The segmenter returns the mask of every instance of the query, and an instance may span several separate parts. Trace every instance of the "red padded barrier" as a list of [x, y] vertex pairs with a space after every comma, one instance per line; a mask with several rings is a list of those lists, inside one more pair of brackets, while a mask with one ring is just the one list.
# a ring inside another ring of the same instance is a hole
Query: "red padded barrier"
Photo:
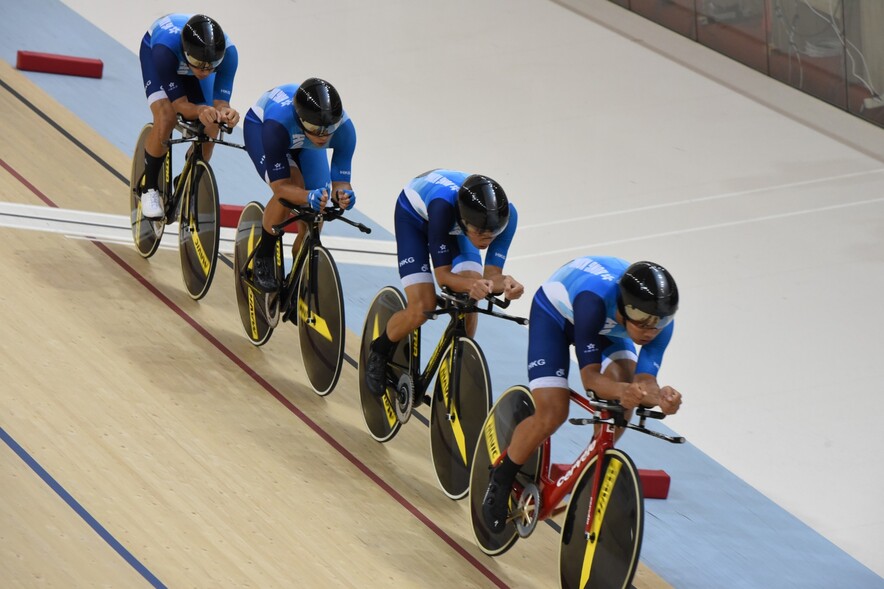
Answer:
[[639, 475], [642, 485], [644, 497], [654, 499], [667, 499], [670, 484], [670, 477], [664, 470], [653, 470], [639, 469]]
[[220, 223], [222, 227], [236, 228], [238, 224], [240, 216], [245, 206], [220, 204]]
[[98, 59], [76, 57], [54, 54], [25, 51], [19, 50], [17, 54], [16, 68], [20, 70], [98, 78], [102, 78], [103, 70], [103, 62]]

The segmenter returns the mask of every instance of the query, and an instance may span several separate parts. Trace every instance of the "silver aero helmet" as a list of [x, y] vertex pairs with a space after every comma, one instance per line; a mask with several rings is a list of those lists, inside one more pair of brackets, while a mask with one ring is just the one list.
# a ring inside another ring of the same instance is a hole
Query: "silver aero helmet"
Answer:
[[643, 328], [662, 329], [671, 322], [678, 308], [679, 296], [676, 284], [672, 276], [664, 267], [649, 261], [640, 261], [630, 265], [619, 280], [618, 309], [623, 317]]
[[467, 177], [459, 189], [457, 196], [457, 221], [461, 229], [466, 233], [468, 224], [483, 233], [490, 232], [495, 237], [505, 230], [509, 220], [510, 213], [508, 199], [502, 187], [494, 180], [486, 176], [475, 174]]
[[306, 133], [316, 136], [325, 136], [334, 133], [340, 125], [343, 115], [343, 109], [340, 97], [336, 89], [327, 81], [317, 78], [308, 78], [298, 88], [294, 96], [293, 103], [296, 119]]
[[202, 70], [215, 70], [223, 60], [226, 49], [226, 43], [224, 34], [219, 24], [208, 16], [200, 14], [196, 14], [187, 21], [181, 31], [182, 49], [186, 60], [192, 67]]

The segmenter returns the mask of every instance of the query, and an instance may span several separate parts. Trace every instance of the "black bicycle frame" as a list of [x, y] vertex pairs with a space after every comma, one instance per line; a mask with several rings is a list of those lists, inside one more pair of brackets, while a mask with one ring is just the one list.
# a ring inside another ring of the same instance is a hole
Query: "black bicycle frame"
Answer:
[[[453, 374], [453, 386], [450, 390], [459, 391], [459, 371], [452, 369], [460, 363], [461, 350], [455, 344], [459, 338], [466, 335], [465, 322], [466, 312], [461, 309], [447, 311], [451, 313], [451, 318], [433, 352], [423, 372], [419, 373], [420, 353], [420, 330], [416, 329], [413, 333], [411, 355], [418, 363], [411, 362], [411, 375], [415, 385], [415, 389], [419, 396], [423, 396], [430, 381], [440, 366], [445, 349], [451, 344], [452, 350], [452, 355], [449, 366]], [[451, 405], [454, 395], [447, 395], [448, 400], [446, 408], [449, 415], [451, 414]]]

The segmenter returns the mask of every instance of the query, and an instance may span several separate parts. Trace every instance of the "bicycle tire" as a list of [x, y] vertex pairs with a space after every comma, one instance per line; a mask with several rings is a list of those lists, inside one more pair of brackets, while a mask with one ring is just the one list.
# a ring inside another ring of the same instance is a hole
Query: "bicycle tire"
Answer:
[[179, 252], [183, 281], [189, 296], [194, 300], [199, 300], [205, 296], [211, 286], [216, 266], [220, 232], [219, 227], [220, 207], [216, 180], [210, 165], [204, 161], [198, 161], [192, 170], [189, 181], [196, 186], [188, 186], [188, 194], [180, 207], [179, 220]]
[[[141, 188], [145, 169], [144, 150], [144, 144], [153, 127], [153, 123], [147, 123], [142, 129], [139, 135], [133, 155], [129, 183], [130, 207], [130, 218], [134, 244], [139, 254], [146, 259], [154, 255], [159, 247], [161, 242], [165, 224], [164, 220], [153, 221], [142, 216], [141, 211]], [[162, 194], [166, 185], [165, 169], [160, 172], [159, 185]], [[168, 155], [166, 163], [168, 164]]]
[[[390, 317], [396, 312], [405, 308], [406, 300], [402, 293], [394, 287], [386, 286], [377, 293], [368, 310], [362, 332], [358, 370], [358, 379], [360, 402], [364, 421], [371, 436], [378, 442], [386, 442], [393, 438], [401, 428], [402, 424], [398, 419], [393, 404], [393, 396], [395, 392], [388, 388], [386, 394], [381, 397], [376, 397], [369, 392], [365, 380], [365, 368], [371, 342], [385, 329]], [[414, 335], [410, 334], [400, 342], [395, 351], [391, 363], [395, 366], [394, 373], [398, 377], [411, 371], [411, 339]]]
[[[430, 437], [431, 456], [437, 480], [445, 495], [454, 500], [463, 498], [469, 491], [472, 460], [487, 416], [491, 406], [491, 385], [487, 362], [479, 345], [469, 337], [462, 336], [448, 347], [439, 368], [434, 393], [431, 400], [429, 433]], [[459, 391], [450, 390], [456, 380], [450, 371], [451, 355], [453, 345], [460, 345], [461, 359], [459, 366]], [[452, 396], [451, 415], [449, 419], [447, 406], [449, 396]]]
[[260, 346], [266, 343], [274, 331], [265, 318], [266, 311], [262, 312], [261, 308], [265, 303], [259, 299], [259, 294], [247, 284], [243, 274], [251, 272], [252, 260], [245, 267], [251, 253], [260, 238], [264, 207], [260, 203], [252, 201], [245, 206], [238, 222], [234, 248], [234, 278], [237, 303], [242, 326], [247, 336], [253, 345]]
[[[338, 269], [329, 251], [321, 245], [316, 245], [313, 250], [316, 260], [316, 277], [310, 277], [310, 261], [306, 260], [302, 267], [297, 293], [298, 319], [298, 329], [302, 361], [314, 392], [321, 396], [327, 395], [335, 388], [341, 373], [345, 341], [345, 323], [343, 294]], [[311, 280], [316, 280], [316, 288], [309, 305], [307, 297], [311, 295], [309, 286]], [[308, 307], [312, 313], [311, 317], [307, 316]]]
[[[495, 556], [502, 554], [511, 548], [519, 537], [515, 522], [509, 522], [502, 532], [496, 534], [489, 530], [485, 524], [482, 514], [482, 504], [490, 478], [490, 467], [509, 445], [516, 426], [522, 421], [533, 414], [535, 410], [535, 404], [528, 388], [521, 384], [508, 388], [493, 405], [484, 423], [476, 447], [472, 465], [470, 481], [470, 516], [474, 536], [481, 550], [488, 555]], [[517, 480], [523, 484], [527, 482], [538, 482], [539, 449], [520, 470]]]
[[639, 560], [644, 520], [643, 496], [638, 472], [631, 458], [620, 449], [612, 448], [605, 451], [599, 497], [607, 499], [595, 503], [593, 529], [596, 541], [591, 542], [586, 538], [585, 528], [589, 506], [593, 495], [592, 485], [595, 469], [599, 463], [597, 455], [589, 462], [575, 485], [562, 527], [559, 557], [561, 586], [565, 589], [628, 589], [631, 585]]

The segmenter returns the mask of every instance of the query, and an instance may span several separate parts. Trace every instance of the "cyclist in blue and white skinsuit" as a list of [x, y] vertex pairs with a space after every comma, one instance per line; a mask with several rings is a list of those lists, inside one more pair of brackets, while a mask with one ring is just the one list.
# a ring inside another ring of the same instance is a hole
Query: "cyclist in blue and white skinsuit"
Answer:
[[[534, 296], [529, 321], [528, 378], [537, 411], [517, 426], [503, 460], [494, 469], [483, 502], [483, 517], [487, 526], [498, 534], [505, 526], [510, 490], [516, 473], [542, 443], [567, 419], [569, 410], [569, 388], [570, 346], [574, 346], [583, 386], [600, 398], [619, 401], [630, 417], [635, 406], [659, 406], [666, 415], [678, 412], [682, 395], [670, 386], [659, 386], [656, 377], [674, 330], [673, 318], [678, 306], [678, 291], [674, 279], [663, 266], [644, 261], [631, 264], [619, 258], [594, 256], [575, 259], [556, 271]], [[637, 355], [635, 344], [642, 346]]]
[[[517, 213], [499, 183], [485, 176], [437, 168], [415, 178], [401, 191], [395, 210], [395, 228], [400, 277], [406, 293], [407, 308], [391, 315], [383, 334], [372, 343], [365, 374], [369, 391], [376, 396], [384, 395], [385, 366], [397, 343], [427, 320], [424, 311], [433, 311], [436, 302], [434, 280], [456, 292], [469, 293], [471, 298], [479, 300], [492, 293], [503, 293], [507, 299], [518, 299], [524, 292], [523, 286], [502, 271], [517, 224]], [[472, 336], [476, 329], [476, 315], [467, 315], [467, 333]], [[486, 249], [484, 269], [479, 249]], [[432, 257], [433, 273], [429, 270]]]
[[[254, 281], [260, 289], [270, 292], [280, 288], [273, 257], [278, 237], [272, 231], [273, 225], [283, 222], [291, 210], [279, 202], [280, 198], [297, 205], [307, 205], [318, 211], [327, 205], [329, 193], [340, 208], [351, 209], [356, 201], [351, 184], [352, 160], [356, 145], [356, 132], [352, 121], [344, 110], [337, 90], [327, 81], [317, 78], [309, 78], [302, 83], [282, 85], [265, 92], [246, 114], [244, 126], [245, 146], [259, 175], [271, 187], [273, 194], [265, 209], [262, 235], [255, 251]], [[305, 228], [301, 222], [295, 246], [296, 252], [305, 233]], [[328, 162], [327, 150], [332, 150], [331, 169]]]
[[[160, 218], [164, 213], [158, 189], [158, 178], [168, 147], [164, 142], [169, 138], [176, 123], [176, 115], [180, 114], [184, 119], [203, 123], [209, 136], [218, 137], [220, 122], [232, 127], [238, 123], [240, 116], [230, 105], [234, 77], [238, 66], [238, 52], [215, 20], [203, 15], [171, 14], [154, 21], [141, 41], [140, 58], [145, 94], [153, 116], [153, 126], [145, 142], [145, 184], [142, 197], [142, 215], [148, 218]], [[213, 144], [203, 145], [203, 154], [207, 160], [211, 157]]]

